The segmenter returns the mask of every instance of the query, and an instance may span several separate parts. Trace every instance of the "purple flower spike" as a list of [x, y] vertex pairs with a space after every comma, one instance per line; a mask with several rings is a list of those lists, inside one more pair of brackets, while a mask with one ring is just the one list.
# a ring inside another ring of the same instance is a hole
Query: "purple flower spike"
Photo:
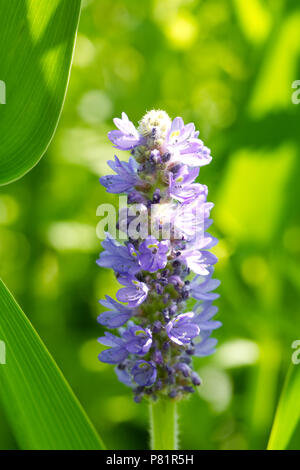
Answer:
[[123, 112], [122, 115], [122, 119], [116, 118], [114, 119], [114, 123], [119, 130], [114, 130], [108, 133], [108, 137], [116, 148], [123, 150], [128, 150], [132, 149], [140, 144], [141, 138], [138, 132], [132, 122], [128, 119], [127, 115]]
[[126, 348], [130, 354], [144, 355], [148, 352], [152, 344], [152, 334], [150, 329], [144, 329], [136, 325], [134, 325], [127, 330], [123, 333], [123, 337], [126, 343]]
[[117, 292], [116, 296], [119, 301], [128, 303], [128, 307], [136, 307], [143, 303], [147, 297], [149, 289], [145, 283], [139, 281], [135, 278], [129, 275], [129, 276], [120, 277], [119, 282], [127, 287], [122, 288]]
[[[116, 227], [123, 242], [119, 243], [108, 234], [102, 245], [103, 249], [97, 261], [99, 266], [113, 269], [117, 280], [121, 285], [116, 294], [117, 301], [108, 296], [99, 302], [106, 308], [98, 317], [99, 323], [109, 328], [117, 328], [116, 335], [107, 332], [98, 341], [109, 348], [99, 353], [99, 360], [116, 365], [115, 372], [122, 383], [132, 388], [135, 402], [138, 403], [145, 399], [180, 399], [196, 390], [202, 381], [193, 370], [192, 355], [203, 357], [213, 353], [217, 342], [210, 334], [222, 324], [213, 318], [218, 310], [211, 302], [219, 297], [214, 291], [220, 282], [212, 277], [217, 259], [209, 250], [216, 245], [217, 240], [207, 232], [213, 221], [209, 216], [214, 204], [207, 201], [208, 188], [197, 180], [201, 167], [211, 161], [210, 151], [200, 139], [193, 123], [185, 124], [180, 116], [172, 120], [164, 110], [151, 110], [144, 115], [136, 128], [124, 112], [121, 119], [113, 119], [117, 129], [109, 133], [109, 138], [119, 150], [132, 150], [127, 162], [116, 157], [107, 163], [115, 174], [101, 177], [100, 181], [109, 193], [126, 193], [128, 206], [119, 208], [119, 216]], [[193, 311], [187, 311], [190, 299], [195, 299]]]
[[155, 237], [149, 236], [145, 241], [141, 243], [140, 248], [139, 247], [140, 253], [139, 260], [141, 268], [150, 272], [154, 272], [165, 267], [167, 263], [167, 254], [169, 250], [169, 241], [158, 242]]
[[187, 344], [195, 337], [199, 335], [200, 329], [198, 325], [192, 322], [192, 320], [194, 317], [194, 312], [187, 312], [189, 313], [180, 314], [175, 318], [170, 321], [166, 326], [166, 330], [169, 337], [172, 341], [179, 345]]
[[145, 386], [150, 386], [155, 383], [157, 375], [157, 370], [155, 364], [151, 361], [149, 362], [141, 360], [138, 360], [135, 364], [131, 371], [135, 381], [138, 385]]

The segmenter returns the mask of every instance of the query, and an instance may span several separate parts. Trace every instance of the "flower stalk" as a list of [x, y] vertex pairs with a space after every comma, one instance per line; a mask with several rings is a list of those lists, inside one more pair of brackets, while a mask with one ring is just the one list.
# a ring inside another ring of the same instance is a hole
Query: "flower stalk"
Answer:
[[162, 399], [150, 404], [150, 424], [151, 450], [177, 450], [178, 448], [177, 412], [177, 404], [174, 400]]

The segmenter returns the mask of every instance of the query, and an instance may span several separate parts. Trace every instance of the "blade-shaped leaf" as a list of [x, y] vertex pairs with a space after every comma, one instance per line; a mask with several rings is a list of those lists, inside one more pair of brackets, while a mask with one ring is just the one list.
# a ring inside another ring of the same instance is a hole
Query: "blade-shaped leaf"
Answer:
[[0, 0], [0, 78], [1, 82], [0, 99], [0, 185], [6, 184], [19, 178], [31, 169], [39, 160], [45, 152], [51, 140], [58, 122], [67, 86], [80, 10], [80, 0]]
[[24, 449], [102, 449], [103, 445], [78, 401], [49, 353], [31, 324], [1, 280], [0, 281], [0, 336], [2, 351], [0, 362], [0, 399], [19, 445]]
[[280, 398], [271, 432], [270, 439], [268, 445], [268, 449], [273, 450], [282, 450], [286, 449], [300, 419], [300, 364], [296, 365], [291, 365], [291, 366], [287, 375], [284, 387]]

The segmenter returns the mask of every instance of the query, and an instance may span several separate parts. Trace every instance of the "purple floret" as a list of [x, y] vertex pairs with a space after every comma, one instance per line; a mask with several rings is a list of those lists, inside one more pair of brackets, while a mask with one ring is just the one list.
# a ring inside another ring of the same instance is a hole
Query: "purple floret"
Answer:
[[152, 334], [149, 328], [144, 329], [138, 325], [134, 325], [124, 332], [122, 336], [126, 343], [126, 348], [130, 354], [144, 355], [148, 352], [151, 347], [152, 343]]
[[213, 306], [211, 301], [207, 301], [202, 303], [197, 303], [194, 307], [195, 316], [193, 321], [200, 327], [201, 332], [214, 330], [223, 325], [220, 321], [213, 321], [212, 318], [216, 315], [218, 311], [217, 307]]
[[166, 138], [165, 150], [171, 154], [171, 162], [175, 163], [179, 162], [192, 167], [197, 167], [209, 164], [212, 158], [210, 155], [210, 151], [198, 137], [198, 133], [195, 131], [195, 127], [192, 123], [185, 125], [181, 117], [177, 117], [173, 121]]
[[135, 277], [129, 275], [127, 276], [123, 276], [118, 279], [120, 283], [127, 287], [122, 288], [117, 292], [116, 296], [119, 301], [123, 302], [128, 303], [128, 307], [136, 307], [143, 303], [147, 297], [149, 289], [147, 285], [143, 282], [139, 282]]
[[218, 298], [219, 294], [211, 292], [216, 289], [220, 285], [220, 281], [211, 277], [213, 273], [213, 268], [209, 268], [209, 274], [206, 276], [197, 275], [192, 281], [190, 285], [191, 293], [192, 297], [193, 297], [197, 300], [208, 301], [212, 301]]
[[209, 275], [209, 268], [217, 262], [217, 258], [211, 253], [207, 251], [203, 250], [185, 250], [181, 257], [185, 262], [190, 269], [197, 274], [205, 276], [205, 275]]
[[157, 375], [157, 370], [154, 362], [152, 361], [149, 362], [141, 360], [138, 360], [135, 364], [131, 371], [135, 381], [138, 385], [143, 386], [150, 386], [155, 383], [155, 382]]
[[116, 175], [110, 175], [104, 176], [100, 178], [100, 182], [107, 190], [107, 192], [116, 194], [121, 193], [128, 193], [134, 189], [134, 186], [140, 183], [140, 180], [136, 172], [137, 168], [137, 165], [134, 159], [131, 156], [128, 162], [120, 161], [116, 155], [115, 157], [115, 161], [109, 160], [108, 164], [114, 172], [115, 171]]
[[142, 269], [150, 272], [154, 272], [165, 267], [167, 263], [167, 254], [170, 246], [169, 241], [158, 242], [156, 237], [148, 236], [145, 241], [140, 244], [139, 249], [140, 253], [139, 258], [139, 262]]
[[194, 356], [199, 357], [205, 357], [211, 355], [215, 352], [215, 347], [218, 343], [217, 339], [208, 336], [203, 338], [201, 342], [197, 343], [194, 347]]
[[199, 173], [199, 169], [195, 167], [196, 168], [190, 168], [183, 164], [175, 176], [171, 171], [169, 177], [169, 193], [171, 197], [181, 202], [185, 202], [186, 203], [191, 202], [198, 197], [202, 197], [203, 201], [206, 199], [208, 191], [207, 186], [198, 183], [194, 183], [194, 181], [197, 177]]
[[128, 119], [127, 115], [123, 111], [122, 115], [122, 119], [116, 118], [114, 119], [114, 123], [119, 130], [113, 130], [108, 133], [108, 137], [116, 148], [123, 150], [130, 150], [139, 145], [141, 141], [141, 137], [132, 122]]
[[192, 321], [195, 315], [194, 312], [189, 312], [187, 313], [181, 314], [169, 322], [166, 327], [167, 334], [172, 341], [179, 345], [182, 345], [190, 343], [190, 341], [200, 333], [200, 329], [198, 325]]
[[99, 266], [114, 269], [115, 272], [122, 274], [126, 274], [128, 273], [132, 275], [136, 274], [140, 269], [137, 258], [134, 251], [130, 250], [128, 246], [124, 246], [115, 241], [108, 233], [106, 239], [102, 242], [102, 246], [104, 250], [100, 255], [99, 259], [96, 261]]
[[98, 342], [106, 346], [109, 346], [110, 348], [103, 351], [99, 354], [99, 358], [101, 362], [112, 364], [117, 364], [121, 362], [128, 357], [128, 353], [124, 341], [119, 337], [105, 331], [105, 336], [98, 338]]
[[116, 328], [121, 326], [127, 322], [133, 314], [133, 310], [121, 304], [110, 297], [105, 295], [106, 300], [99, 300], [100, 304], [106, 308], [111, 310], [106, 311], [99, 315], [97, 319], [100, 324], [109, 328]]

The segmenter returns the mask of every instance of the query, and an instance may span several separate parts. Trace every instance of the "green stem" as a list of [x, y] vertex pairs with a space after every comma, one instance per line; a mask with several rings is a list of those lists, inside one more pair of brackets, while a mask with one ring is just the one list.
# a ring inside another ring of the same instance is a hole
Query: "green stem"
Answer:
[[161, 399], [154, 403], [150, 404], [150, 413], [151, 435], [151, 450], [177, 450], [178, 446], [177, 437], [177, 421], [176, 402], [173, 400], [165, 398], [167, 399]]

